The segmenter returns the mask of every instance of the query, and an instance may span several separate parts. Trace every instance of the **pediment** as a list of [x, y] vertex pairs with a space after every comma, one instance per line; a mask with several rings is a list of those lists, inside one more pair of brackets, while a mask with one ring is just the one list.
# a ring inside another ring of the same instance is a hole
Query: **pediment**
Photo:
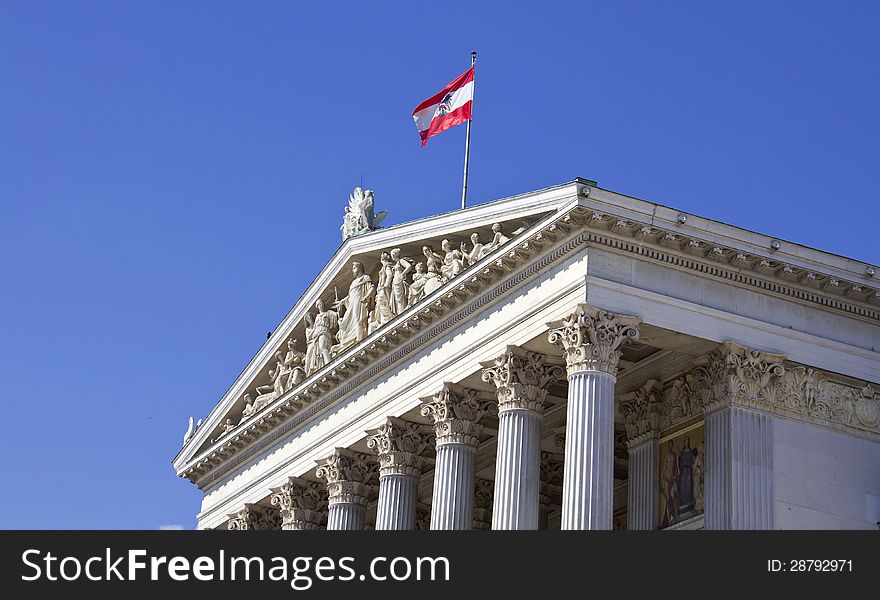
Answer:
[[[314, 336], [314, 323], [318, 318], [317, 303], [322, 302], [325, 312], [332, 311], [336, 314], [326, 320], [335, 321], [331, 352], [333, 356], [346, 349], [346, 343], [337, 338], [348, 308], [337, 304], [339, 300], [345, 301], [355, 276], [352, 265], [358, 262], [375, 290], [379, 286], [384, 254], [399, 249], [399, 258], [411, 267], [405, 278], [405, 285], [413, 287], [414, 279], [427, 279], [422, 292], [446, 283], [454, 276], [454, 262], [460, 259], [464, 269], [479, 259], [479, 252], [471, 257], [462, 256], [461, 245], [465, 244], [465, 253], [472, 254], [474, 234], [484, 246], [483, 256], [505, 244], [512, 244], [518, 234], [542, 218], [577, 198], [577, 185], [572, 183], [529, 194], [377, 230], [347, 238], [231, 387], [192, 436], [175, 459], [174, 464], [178, 469], [229, 432], [251, 423], [247, 412], [260, 410], [314, 373], [312, 356], [321, 349], [310, 349], [306, 339]], [[370, 315], [369, 334], [382, 327], [382, 316]], [[377, 311], [376, 298], [379, 294], [375, 292], [367, 307], [371, 313], [381, 312], [388, 317], [386, 308]], [[275, 375], [280, 371], [283, 382]], [[434, 261], [434, 270], [428, 263]]]

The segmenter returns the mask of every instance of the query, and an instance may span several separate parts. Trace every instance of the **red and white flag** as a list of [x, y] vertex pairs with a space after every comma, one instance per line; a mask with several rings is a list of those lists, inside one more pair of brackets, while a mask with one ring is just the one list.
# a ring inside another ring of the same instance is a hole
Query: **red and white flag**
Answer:
[[474, 67], [470, 69], [448, 84], [439, 92], [416, 107], [413, 112], [413, 117], [420, 134], [423, 148], [429, 138], [461, 123], [468, 121], [472, 115], [474, 76]]

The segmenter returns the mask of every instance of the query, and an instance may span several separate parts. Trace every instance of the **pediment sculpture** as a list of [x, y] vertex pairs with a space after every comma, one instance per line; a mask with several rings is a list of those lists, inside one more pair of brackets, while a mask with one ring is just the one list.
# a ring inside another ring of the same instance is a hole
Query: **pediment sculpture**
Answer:
[[[286, 355], [279, 351], [275, 354], [275, 366], [269, 370], [269, 381], [254, 388], [242, 396], [243, 408], [240, 424], [332, 361], [334, 357], [362, 340], [509, 241], [499, 223], [492, 225], [493, 239], [484, 244], [478, 233], [471, 233], [468, 241], [455, 242], [451, 239], [442, 239], [439, 253], [429, 244], [423, 245], [419, 257], [403, 256], [400, 247], [381, 252], [377, 274], [373, 276], [365, 272], [364, 264], [356, 260], [350, 264], [352, 278], [346, 297], [336, 299], [329, 308], [321, 299], [304, 315], [305, 352], [296, 349], [297, 339], [288, 339]], [[359, 231], [365, 227], [376, 225], [379, 219], [372, 220], [372, 192], [356, 188], [346, 212], [346, 219], [351, 221], [350, 231]], [[222, 427], [223, 434], [236, 426], [230, 418]], [[514, 232], [513, 237], [522, 231], [524, 227]]]

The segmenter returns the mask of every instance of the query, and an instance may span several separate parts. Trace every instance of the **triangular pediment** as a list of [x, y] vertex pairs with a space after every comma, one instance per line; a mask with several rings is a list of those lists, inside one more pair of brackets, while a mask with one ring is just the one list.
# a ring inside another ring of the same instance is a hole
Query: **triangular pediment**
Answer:
[[[250, 422], [249, 411], [256, 409], [256, 413], [296, 385], [300, 384], [314, 374], [306, 363], [308, 328], [317, 316], [316, 304], [321, 301], [326, 311], [334, 311], [337, 326], [341, 326], [346, 308], [337, 306], [337, 300], [344, 300], [355, 277], [352, 266], [357, 261], [375, 289], [378, 285], [382, 269], [382, 254], [399, 248], [400, 258], [413, 267], [406, 275], [407, 286], [413, 286], [414, 278], [432, 279], [423, 289], [430, 293], [437, 283], [446, 283], [453, 274], [447, 263], [454, 262], [458, 255], [464, 269], [480, 258], [480, 252], [474, 253], [473, 234], [484, 247], [483, 256], [513, 242], [518, 234], [545, 216], [576, 200], [581, 180], [571, 183], [462, 210], [376, 230], [347, 238], [237, 379], [191, 436], [173, 462], [179, 473], [181, 468], [225, 435]], [[332, 353], [338, 353], [347, 347], [336, 336], [339, 331], [334, 331]], [[380, 318], [370, 316], [370, 332], [381, 329]], [[280, 360], [284, 382], [278, 382], [274, 376]], [[368, 309], [376, 311], [375, 293]], [[434, 270], [427, 264], [434, 260]]]

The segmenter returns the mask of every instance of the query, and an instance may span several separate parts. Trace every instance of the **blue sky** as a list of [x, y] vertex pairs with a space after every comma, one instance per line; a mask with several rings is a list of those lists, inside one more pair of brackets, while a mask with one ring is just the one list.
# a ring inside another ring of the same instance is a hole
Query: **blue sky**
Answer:
[[876, 3], [682, 2], [471, 3], [448, 15], [446, 5], [405, 3], [183, 2], [0, 2], [0, 370], [5, 424], [0, 440], [0, 528], [123, 528], [194, 527], [200, 496], [195, 486], [176, 477], [169, 463], [179, 448], [188, 415], [205, 416], [341, 242], [338, 229], [348, 192], [363, 179], [391, 224], [452, 210], [459, 205], [464, 126], [432, 138], [423, 151], [410, 116], [413, 107], [469, 67], [469, 50], [478, 50], [469, 198], [475, 204], [586, 176], [607, 188], [875, 264], [880, 263], [876, 182], [879, 96]]

